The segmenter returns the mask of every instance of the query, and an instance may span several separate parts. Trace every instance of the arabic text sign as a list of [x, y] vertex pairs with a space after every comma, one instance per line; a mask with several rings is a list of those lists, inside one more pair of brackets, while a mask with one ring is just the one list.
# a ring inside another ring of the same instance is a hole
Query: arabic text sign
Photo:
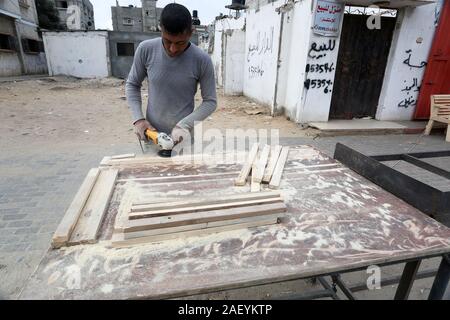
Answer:
[[338, 36], [342, 17], [344, 13], [344, 4], [340, 2], [329, 0], [318, 0], [315, 15], [313, 31], [317, 34], [328, 36]]

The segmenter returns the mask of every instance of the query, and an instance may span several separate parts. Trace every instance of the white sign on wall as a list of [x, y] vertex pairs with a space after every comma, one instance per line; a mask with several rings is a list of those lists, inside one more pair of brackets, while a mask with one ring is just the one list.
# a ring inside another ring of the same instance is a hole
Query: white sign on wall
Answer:
[[333, 36], [337, 37], [339, 34], [339, 29], [344, 12], [345, 4], [339, 1], [333, 0], [318, 0], [315, 12], [314, 23], [313, 29], [315, 34], [319, 34], [325, 36]]

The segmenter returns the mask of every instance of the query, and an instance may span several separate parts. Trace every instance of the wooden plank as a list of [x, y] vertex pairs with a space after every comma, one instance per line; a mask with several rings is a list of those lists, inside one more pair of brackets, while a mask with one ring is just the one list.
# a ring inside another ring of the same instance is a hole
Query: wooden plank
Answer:
[[244, 165], [238, 177], [235, 182], [236, 187], [237, 186], [244, 186], [246, 183], [246, 181], [256, 157], [258, 150], [259, 147], [257, 143], [255, 143], [249, 153], [247, 161]]
[[248, 207], [244, 207], [227, 209], [213, 210], [205, 212], [192, 213], [182, 214], [170, 216], [149, 218], [133, 220], [129, 220], [124, 228], [124, 232], [131, 232], [155, 229], [173, 227], [184, 225], [195, 224], [224, 220], [228, 220], [247, 217], [256, 216], [286, 212], [287, 209], [285, 203], [274, 203], [272, 204], [256, 205]]
[[135, 158], [136, 154], [132, 153], [130, 154], [125, 154], [112, 156], [111, 159], [114, 160], [124, 159]]
[[269, 145], [265, 145], [263, 150], [261, 153], [260, 157], [255, 163], [255, 170], [252, 169], [252, 180], [256, 183], [261, 183], [264, 175], [270, 152], [270, 147]]
[[279, 187], [281, 180], [285, 164], [287, 160], [289, 152], [289, 147], [283, 147], [278, 160], [271, 180], [269, 186], [269, 188], [274, 189]]
[[86, 177], [65, 214], [56, 231], [53, 236], [51, 244], [53, 248], [59, 248], [65, 245], [69, 239], [78, 220], [82, 210], [85, 205], [90, 193], [95, 184], [100, 171], [98, 168], [92, 168], [88, 173]]
[[185, 200], [176, 201], [159, 205], [154, 202], [150, 202], [138, 203], [133, 202], [132, 212], [147, 211], [148, 209], [157, 210], [177, 208], [187, 207], [194, 206], [210, 204], [217, 204], [226, 203], [232, 201], [242, 201], [263, 199], [270, 198], [275, 198], [280, 197], [280, 191], [268, 191], [266, 192], [261, 192], [257, 194], [251, 193], [245, 193], [235, 194], [210, 198], [201, 198]]
[[269, 183], [272, 177], [275, 167], [282, 149], [283, 148], [279, 145], [275, 145], [271, 150], [270, 154], [270, 158], [266, 169], [263, 177], [262, 182], [267, 183]]
[[251, 191], [252, 193], [256, 193], [261, 191], [261, 184], [254, 179], [254, 174], [252, 173], [256, 172], [257, 168], [255, 162], [252, 167], [251, 185]]
[[243, 223], [254, 222], [262, 220], [273, 219], [281, 219], [284, 214], [279, 213], [277, 214], [268, 215], [227, 220], [217, 221], [198, 224], [180, 226], [176, 227], [165, 228], [149, 230], [134, 232], [130, 232], [124, 233], [124, 239], [132, 239], [142, 237], [158, 235], [180, 232], [195, 230], [210, 228]]
[[214, 227], [196, 230], [193, 230], [181, 232], [157, 235], [144, 237], [140, 237], [132, 239], [124, 239], [124, 234], [113, 234], [111, 245], [116, 248], [127, 247], [134, 245], [140, 244], [144, 244], [180, 238], [192, 237], [197, 236], [202, 236], [215, 233], [237, 230], [241, 229], [257, 227], [264, 226], [273, 225], [278, 223], [278, 218], [269, 218], [252, 222], [236, 224], [227, 225], [218, 227]]
[[[261, 199], [256, 200], [240, 201], [235, 201], [223, 203], [209, 204], [204, 205], [192, 206], [177, 208], [170, 209], [152, 210], [136, 212], [132, 211], [129, 215], [130, 220], [134, 219], [138, 219], [171, 215], [178, 214], [198, 212], [216, 210], [221, 209], [241, 207], [255, 205], [270, 203], [281, 202], [284, 200], [280, 197], [275, 198]], [[133, 210], [133, 208], [130, 209]]]
[[124, 193], [120, 201], [120, 203], [117, 214], [115, 218], [114, 227], [114, 232], [122, 232], [125, 227], [126, 223], [128, 220], [128, 215], [129, 215], [133, 199], [134, 189], [135, 188], [127, 188]]
[[97, 240], [97, 235], [106, 210], [109, 205], [109, 201], [113, 192], [118, 173], [117, 169], [101, 170], [96, 184], [92, 190], [88, 200], [85, 205], [75, 228], [67, 245], [73, 245], [87, 243], [95, 243]]

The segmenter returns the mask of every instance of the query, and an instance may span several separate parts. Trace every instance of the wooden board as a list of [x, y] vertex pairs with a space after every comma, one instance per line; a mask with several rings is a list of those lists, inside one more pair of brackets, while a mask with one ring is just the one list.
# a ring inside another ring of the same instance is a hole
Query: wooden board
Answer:
[[278, 145], [275, 146], [271, 148], [270, 156], [264, 175], [262, 181], [264, 183], [269, 183], [271, 179], [277, 163], [280, 153], [282, 149], [282, 146]]
[[73, 245], [85, 243], [95, 243], [97, 239], [97, 234], [105, 212], [109, 204], [109, 201], [113, 192], [118, 173], [118, 169], [110, 169], [108, 170], [101, 170], [96, 183], [92, 190], [79, 218], [77, 223], [68, 242], [68, 245]]
[[160, 204], [162, 203], [149, 202], [135, 203], [133, 200], [133, 205], [130, 212], [135, 212], [146, 211], [150, 209], [155, 210], [170, 209], [186, 207], [191, 207], [200, 205], [213, 204], [217, 204], [226, 203], [232, 201], [247, 201], [254, 200], [280, 197], [280, 192], [276, 191], [266, 191], [268, 192], [252, 193], [245, 193], [235, 194], [212, 198], [203, 198], [184, 200], [176, 201], [168, 203]]
[[133, 213], [133, 207], [131, 208], [132, 212], [128, 215], [130, 220], [136, 219], [140, 219], [144, 218], [165, 216], [177, 214], [190, 213], [208, 211], [221, 209], [242, 207], [256, 205], [279, 202], [284, 200], [280, 197], [275, 198], [261, 199], [256, 200], [238, 201], [232, 201], [224, 203], [208, 204], [193, 206], [185, 206], [185, 207], [169, 209], [151, 210], [136, 212]]
[[244, 186], [246, 183], [247, 178], [249, 174], [258, 152], [259, 145], [256, 142], [252, 147], [251, 151], [249, 153], [247, 161], [244, 165], [238, 177], [235, 182], [236, 187], [237, 186]]
[[214, 227], [196, 230], [191, 230], [180, 232], [156, 235], [144, 237], [140, 237], [131, 239], [124, 239], [124, 234], [114, 234], [111, 241], [111, 245], [116, 248], [124, 247], [128, 247], [132, 245], [143, 244], [173, 239], [206, 235], [220, 232], [237, 230], [246, 228], [250, 228], [264, 226], [273, 225], [278, 223], [278, 218], [268, 218], [251, 222], [234, 224], [216, 227]]
[[95, 184], [100, 171], [98, 168], [92, 168], [88, 173], [86, 177], [74, 198], [71, 204], [67, 210], [64, 216], [52, 238], [52, 248], [60, 248], [66, 244], [70, 237], [89, 196]]
[[278, 188], [280, 184], [283, 172], [288, 156], [289, 152], [289, 147], [283, 147], [278, 160], [271, 180], [269, 184], [269, 188], [274, 189], [274, 188]]
[[275, 204], [254, 205], [256, 206], [206, 211], [208, 212], [189, 213], [170, 216], [131, 220], [127, 222], [124, 232], [132, 232], [155, 229], [173, 227], [192, 224], [197, 224], [216, 221], [225, 220], [256, 216], [286, 212], [287, 209], [285, 203], [273, 203]]
[[111, 157], [111, 160], [115, 160], [124, 159], [135, 158], [136, 156], [133, 152], [132, 154], [128, 154], [116, 155]]
[[265, 145], [263, 150], [261, 153], [260, 157], [255, 163], [255, 170], [252, 170], [252, 180], [256, 183], [261, 183], [264, 175], [270, 152], [270, 147], [269, 145]]
[[260, 216], [244, 218], [237, 219], [216, 221], [198, 224], [187, 225], [167, 228], [148, 230], [143, 231], [122, 233], [124, 235], [124, 239], [132, 239], [140, 237], [159, 235], [172, 233], [203, 229], [222, 226], [252, 222], [257, 222], [262, 220], [275, 219], [281, 219], [284, 214], [279, 213], [276, 214]]

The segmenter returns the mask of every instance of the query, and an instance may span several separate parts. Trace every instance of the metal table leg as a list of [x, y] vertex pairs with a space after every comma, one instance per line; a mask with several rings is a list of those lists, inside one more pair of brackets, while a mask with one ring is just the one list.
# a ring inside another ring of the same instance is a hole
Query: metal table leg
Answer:
[[406, 263], [404, 270], [397, 289], [394, 299], [397, 300], [407, 300], [411, 289], [421, 262], [421, 260], [416, 260], [418, 261], [414, 261]]
[[444, 255], [443, 257], [434, 281], [429, 295], [428, 300], [442, 300], [448, 285], [450, 278], [450, 255]]

